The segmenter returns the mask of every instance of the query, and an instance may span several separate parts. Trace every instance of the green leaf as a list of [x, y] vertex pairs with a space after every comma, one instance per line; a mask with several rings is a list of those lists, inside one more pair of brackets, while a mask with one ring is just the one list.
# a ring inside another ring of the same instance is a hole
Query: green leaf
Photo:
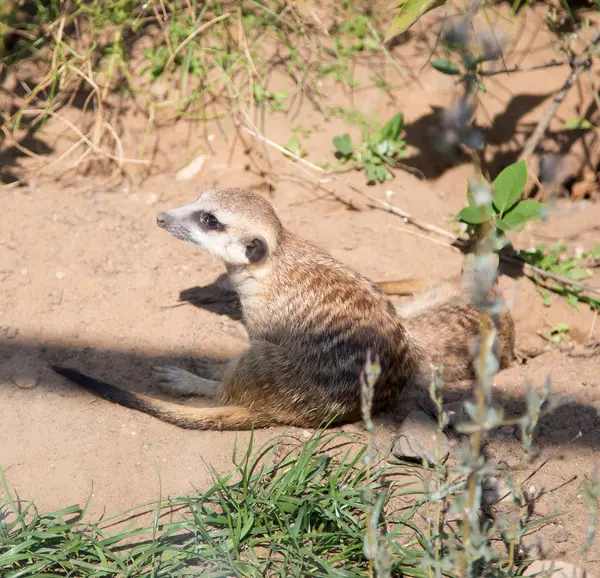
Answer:
[[518, 201], [525, 187], [527, 180], [527, 169], [526, 162], [523, 160], [516, 163], [511, 164], [501, 171], [494, 181], [493, 185], [494, 193], [494, 204], [501, 217]]
[[448, 75], [457, 75], [461, 73], [457, 65], [453, 62], [448, 60], [441, 59], [438, 59], [430, 61], [430, 65], [438, 71]]
[[591, 122], [586, 119], [575, 117], [570, 119], [566, 120], [562, 127], [562, 130], [582, 130], [595, 128], [594, 127]]
[[376, 165], [371, 164], [369, 163], [370, 164], [365, 164], [364, 167], [366, 172], [367, 184], [374, 184], [377, 180], [376, 169]]
[[558, 323], [552, 327], [550, 331], [551, 335], [553, 333], [561, 333], [568, 332], [569, 330], [569, 325], [566, 323]]
[[594, 246], [586, 253], [594, 259], [600, 259], [600, 244]]
[[285, 148], [292, 153], [298, 156], [301, 156], [301, 148], [299, 140], [297, 136], [296, 135], [292, 135], [289, 140]]
[[344, 157], [349, 157], [354, 150], [354, 145], [350, 136], [347, 133], [341, 136], [337, 136], [333, 138], [333, 143], [337, 151]]
[[568, 275], [570, 279], [577, 281], [587, 279], [592, 276], [592, 272], [590, 270], [580, 267], [576, 266], [569, 270]]
[[497, 227], [504, 231], [521, 231], [527, 222], [539, 218], [541, 211], [544, 205], [538, 201], [528, 200], [520, 202], [502, 218], [497, 221]]
[[577, 295], [573, 293], [568, 293], [565, 295], [565, 299], [569, 305], [570, 305], [576, 309], [579, 307], [577, 307], [579, 300], [579, 299]]
[[403, 0], [394, 7], [399, 10], [394, 17], [386, 38], [384, 41], [385, 43], [393, 37], [406, 31], [426, 13], [445, 4], [447, 0]]
[[489, 220], [495, 213], [493, 206], [491, 204], [482, 206], [473, 205], [463, 208], [457, 216], [457, 219], [472, 225], [480, 224]]
[[552, 304], [551, 296], [549, 292], [541, 290], [540, 288], [536, 287], [536, 289], [538, 293], [542, 298], [543, 305], [546, 307], [550, 307]]
[[268, 95], [268, 91], [260, 84], [254, 84], [254, 90], [253, 88], [255, 102], [259, 106], [263, 105]]
[[387, 141], [385, 140], [393, 141], [397, 140], [403, 128], [404, 122], [403, 112], [399, 112], [391, 118], [384, 126], [381, 133], [382, 141]]
[[380, 165], [375, 168], [375, 173], [378, 180], [382, 183], [386, 181], [387, 179], [391, 177], [390, 173], [389, 172], [383, 165]]

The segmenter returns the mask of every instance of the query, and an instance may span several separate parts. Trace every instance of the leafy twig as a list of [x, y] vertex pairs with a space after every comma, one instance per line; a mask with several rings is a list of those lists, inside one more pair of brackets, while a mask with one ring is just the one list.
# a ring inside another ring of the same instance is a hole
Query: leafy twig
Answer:
[[533, 153], [546, 132], [550, 123], [554, 117], [558, 108], [581, 73], [591, 66], [590, 52], [600, 41], [600, 31], [592, 39], [584, 52], [572, 61], [570, 74], [561, 88], [556, 94], [546, 112], [527, 141], [518, 160], [528, 159]]
[[544, 278], [550, 279], [565, 285], [569, 285], [587, 292], [600, 295], [600, 288], [594, 287], [574, 280], [558, 274], [551, 273], [535, 266], [525, 262], [517, 256], [513, 256], [504, 254], [500, 254], [500, 259], [506, 262], [523, 268]]

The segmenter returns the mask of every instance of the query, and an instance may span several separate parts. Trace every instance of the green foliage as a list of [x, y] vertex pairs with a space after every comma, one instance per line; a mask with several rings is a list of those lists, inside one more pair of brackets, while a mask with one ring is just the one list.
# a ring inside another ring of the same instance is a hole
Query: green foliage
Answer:
[[382, 183], [394, 177], [390, 169], [396, 167], [396, 161], [404, 156], [406, 145], [405, 141], [400, 139], [404, 122], [402, 113], [397, 113], [382, 127], [372, 132], [363, 131], [363, 141], [355, 144], [348, 133], [333, 138], [333, 144], [336, 150], [336, 154], [342, 163], [352, 163], [353, 168], [364, 169], [368, 184]]
[[455, 218], [473, 228], [493, 220], [496, 227], [505, 233], [512, 231], [521, 231], [527, 222], [540, 219], [544, 206], [541, 202], [530, 200], [520, 200], [527, 181], [527, 169], [525, 161], [520, 161], [507, 166], [494, 180], [492, 193], [490, 201], [486, 203], [475, 203], [472, 193], [468, 190], [467, 197], [469, 205], [461, 210]]
[[287, 144], [284, 148], [295, 155], [301, 158], [305, 157], [307, 155], [307, 151], [302, 145], [297, 135], [292, 135], [289, 140]]
[[[557, 241], [546, 250], [545, 244], [539, 244], [533, 249], [519, 251], [518, 255], [523, 261], [549, 273], [561, 276], [574, 281], [582, 281], [592, 276], [592, 271], [586, 266], [586, 262], [594, 263], [600, 255], [600, 244], [593, 247], [579, 256], [567, 255], [567, 245], [562, 241]], [[600, 298], [589, 295], [583, 295], [581, 289], [551, 280], [538, 275], [535, 279], [546, 306], [551, 306], [551, 298], [548, 292], [543, 289], [547, 289], [564, 297], [567, 302], [575, 308], [579, 302], [587, 303], [592, 309], [600, 311]]]
[[562, 130], [582, 130], [591, 129], [595, 127], [589, 120], [582, 118], [578, 117], [574, 117], [565, 121], [562, 126]]
[[551, 328], [548, 333], [548, 339], [554, 343], [558, 344], [562, 342], [570, 340], [569, 329], [568, 324], [564, 323], [558, 323]]
[[461, 73], [457, 65], [453, 62], [449, 60], [441, 59], [430, 60], [429, 64], [438, 71], [448, 75], [457, 75]]
[[[98, 522], [84, 521], [85, 507], [72, 506], [53, 513], [40, 513], [34, 503], [18, 499], [12, 494], [3, 475], [4, 491], [0, 504], [0, 575], [4, 578], [18, 578], [84, 576], [204, 576], [210, 578], [233, 576], [261, 578], [266, 576], [364, 578], [368, 563], [363, 548], [367, 519], [362, 494], [365, 485], [377, 489], [384, 498], [379, 504], [379, 527], [385, 522], [396, 573], [422, 577], [420, 535], [411, 519], [417, 507], [389, 516], [388, 503], [399, 496], [413, 496], [417, 505], [423, 500], [419, 489], [399, 482], [389, 487], [399, 468], [371, 462], [369, 471], [362, 462], [366, 448], [351, 437], [340, 433], [321, 431], [302, 443], [292, 438], [280, 437], [255, 450], [251, 442], [242, 456], [233, 455], [235, 468], [225, 476], [213, 470], [214, 484], [207, 492], [155, 502]], [[149, 526], [142, 516], [153, 509], [154, 521]], [[419, 539], [411, 542], [401, 537], [407, 530]], [[125, 528], [117, 533], [114, 527]]]
[[386, 38], [389, 39], [406, 31], [426, 13], [445, 4], [447, 0], [402, 0], [393, 7], [396, 12]]

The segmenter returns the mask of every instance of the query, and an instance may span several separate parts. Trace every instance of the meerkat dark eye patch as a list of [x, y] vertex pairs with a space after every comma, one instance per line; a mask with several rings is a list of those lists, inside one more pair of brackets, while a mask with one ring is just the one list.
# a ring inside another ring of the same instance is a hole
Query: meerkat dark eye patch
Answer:
[[203, 211], [199, 211], [194, 213], [194, 217], [202, 229], [206, 230], [221, 231], [225, 230], [225, 225], [219, 221], [217, 217], [213, 214], [208, 212]]
[[255, 238], [246, 244], [246, 256], [250, 263], [255, 263], [261, 260], [266, 255], [267, 251], [267, 247], [266, 243], [263, 239], [259, 238]]

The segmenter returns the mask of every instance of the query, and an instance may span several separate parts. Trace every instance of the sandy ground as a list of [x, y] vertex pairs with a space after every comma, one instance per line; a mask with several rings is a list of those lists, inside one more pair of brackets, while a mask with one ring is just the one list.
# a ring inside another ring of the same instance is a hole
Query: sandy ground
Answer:
[[[437, 237], [425, 236], [395, 216], [379, 210], [352, 211], [315, 186], [299, 167], [275, 155], [268, 173], [258, 171], [239, 146], [232, 159], [219, 138], [199, 178], [178, 183], [173, 175], [191, 149], [176, 150], [186, 129], [159, 132], [158, 170], [139, 186], [102, 177], [32, 180], [27, 185], [3, 191], [0, 218], [0, 417], [1, 431], [0, 462], [12, 487], [24, 498], [34, 498], [42, 510], [84, 501], [91, 492], [90, 516], [114, 513], [158, 496], [161, 483], [163, 495], [189, 493], [211, 485], [207, 462], [220, 471], [229, 471], [234, 444], [246, 446], [250, 433], [188, 432], [98, 399], [59, 378], [48, 369], [51, 363], [68, 364], [124, 387], [160, 395], [151, 380], [150, 366], [165, 363], [192, 369], [194, 358], [223, 359], [243, 347], [247, 336], [229, 298], [217, 283], [225, 268], [214, 259], [174, 239], [155, 225], [156, 213], [193, 201], [200, 189], [210, 186], [245, 186], [268, 195], [286, 226], [330, 251], [335, 256], [376, 281], [412, 277], [435, 281], [459, 273], [463, 257]], [[531, 282], [524, 278], [504, 275], [501, 281], [513, 304], [520, 348], [542, 353], [498, 374], [496, 398], [511, 414], [523, 412], [526, 380], [539, 391], [550, 376], [556, 393], [569, 397], [569, 402], [539, 425], [536, 446], [539, 454], [531, 465], [525, 462], [514, 434], [504, 432], [489, 443], [490, 456], [509, 465], [517, 479], [528, 491], [547, 490], [536, 505], [536, 515], [547, 515], [559, 507], [565, 514], [564, 521], [544, 527], [545, 548], [551, 555], [576, 562], [588, 521], [578, 486], [600, 461], [600, 358], [553, 350], [536, 334], [559, 322], [567, 322], [577, 343], [600, 338], [600, 324], [583, 305], [577, 312], [556, 296], [551, 308], [544, 307]], [[424, 127], [432, 106], [449, 103], [449, 79], [427, 69], [420, 78], [425, 88], [409, 84], [398, 89], [398, 101], [407, 118], [409, 145], [423, 148], [406, 162], [426, 172], [427, 181], [400, 171], [393, 182], [367, 189], [360, 173], [346, 176], [357, 187], [382, 200], [386, 189], [394, 190], [393, 202], [424, 221], [443, 227], [464, 202], [464, 184], [470, 166], [443, 167], [428, 144]], [[563, 83], [565, 70], [529, 75], [527, 87], [518, 79], [503, 79], [501, 99], [487, 102], [500, 141], [508, 117], [516, 128], [540, 115], [540, 103]], [[571, 247], [588, 248], [599, 242], [600, 206], [588, 201], [561, 201], [551, 223], [539, 224], [512, 238], [518, 247], [567, 237]], [[311, 144], [311, 158], [330, 158], [330, 138], [343, 126], [333, 120]], [[382, 117], [397, 106], [375, 93], [363, 92], [354, 105], [379, 108]], [[336, 181], [328, 189], [364, 207], [364, 198]], [[289, 123], [270, 127], [269, 138], [285, 143]], [[254, 433], [257, 445], [285, 431], [274, 427]], [[599, 573], [600, 551], [597, 543], [588, 555], [588, 567]], [[449, 400], [468, 396], [468, 388], [449, 388]], [[145, 125], [133, 121], [127, 130], [133, 142]], [[539, 50], [528, 63], [548, 57], [541, 37]], [[507, 141], [495, 148], [498, 155], [519, 144]], [[513, 117], [503, 112], [513, 104]], [[15, 163], [26, 171], [26, 162]]]

